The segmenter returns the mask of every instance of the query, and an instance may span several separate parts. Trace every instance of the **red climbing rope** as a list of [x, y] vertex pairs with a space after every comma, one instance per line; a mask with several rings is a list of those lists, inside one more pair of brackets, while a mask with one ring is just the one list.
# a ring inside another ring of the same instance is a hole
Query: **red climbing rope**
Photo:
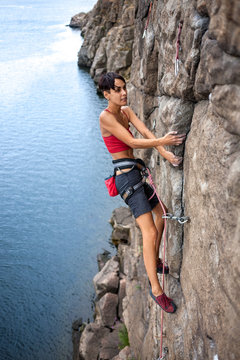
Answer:
[[[154, 183], [149, 169], [147, 168], [149, 184], [151, 185], [154, 190], [154, 195], [155, 193], [157, 197], [163, 211], [165, 217], [164, 218], [164, 222], [163, 241], [163, 253], [162, 260], [163, 264], [162, 279], [162, 289], [164, 293], [164, 278], [165, 262], [166, 242], [166, 232], [167, 228], [166, 215], [166, 211], [162, 202], [156, 190], [156, 187]], [[160, 355], [159, 360], [163, 359], [162, 355], [163, 335], [163, 310], [161, 310], [161, 328], [160, 347]]]
[[179, 69], [179, 57], [180, 41], [180, 37], [182, 29], [183, 24], [182, 21], [179, 23], [178, 30], [176, 45], [176, 49], [175, 64], [175, 76], [177, 76]]
[[146, 32], [149, 24], [150, 14], [151, 14], [152, 6], [153, 2], [151, 0], [149, 9], [148, 14], [147, 20], [144, 30], [142, 39], [143, 38], [146, 36]]
[[[148, 179], [149, 183], [152, 187], [154, 191], [153, 196], [155, 193], [157, 197], [163, 211], [164, 216], [163, 214], [162, 218], [164, 219], [163, 244], [163, 253], [162, 260], [163, 264], [162, 279], [162, 289], [164, 293], [164, 278], [165, 262], [166, 244], [167, 220], [168, 219], [173, 219], [177, 220], [180, 224], [184, 224], [185, 222], [189, 221], [189, 217], [185, 216], [179, 217], [171, 215], [173, 214], [166, 213], [166, 211], [162, 202], [157, 192], [156, 187], [154, 183], [149, 169], [147, 167]], [[161, 310], [161, 327], [160, 348], [160, 354], [158, 359], [156, 360], [163, 360], [165, 356], [166, 355], [163, 355], [163, 326], [163, 310]]]

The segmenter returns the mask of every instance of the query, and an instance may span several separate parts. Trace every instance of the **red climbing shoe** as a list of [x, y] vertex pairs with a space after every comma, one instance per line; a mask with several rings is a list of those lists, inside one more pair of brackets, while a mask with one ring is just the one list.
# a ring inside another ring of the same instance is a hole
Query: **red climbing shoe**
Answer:
[[165, 312], [170, 313], [174, 313], [177, 309], [177, 308], [172, 299], [168, 298], [165, 293], [159, 296], [154, 296], [151, 289], [150, 290], [150, 294], [153, 299]]
[[[158, 258], [157, 261], [157, 273], [158, 273], [162, 274], [163, 272], [163, 264], [162, 259]], [[169, 268], [167, 264], [166, 263], [165, 261], [164, 272], [164, 274], [168, 274], [169, 272]]]

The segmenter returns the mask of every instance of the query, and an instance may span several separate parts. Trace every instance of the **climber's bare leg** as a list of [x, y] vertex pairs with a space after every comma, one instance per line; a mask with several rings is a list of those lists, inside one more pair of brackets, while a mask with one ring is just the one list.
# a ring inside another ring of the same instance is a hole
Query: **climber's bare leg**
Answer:
[[[154, 222], [158, 233], [157, 236], [156, 245], [155, 243], [156, 249], [156, 259], [160, 258], [159, 257], [159, 250], [161, 242], [162, 235], [164, 227], [164, 219], [162, 218], [163, 212], [163, 210], [160, 204], [159, 202], [153, 210], [154, 216]], [[168, 212], [167, 208], [164, 203], [163, 205], [164, 207], [166, 212]]]
[[149, 212], [144, 214], [137, 217], [136, 221], [140, 228], [142, 234], [143, 242], [143, 255], [145, 267], [152, 287], [152, 292], [154, 296], [160, 296], [163, 292], [158, 279], [156, 269], [156, 244], [158, 233], [158, 231], [155, 225], [152, 214], [153, 213]]

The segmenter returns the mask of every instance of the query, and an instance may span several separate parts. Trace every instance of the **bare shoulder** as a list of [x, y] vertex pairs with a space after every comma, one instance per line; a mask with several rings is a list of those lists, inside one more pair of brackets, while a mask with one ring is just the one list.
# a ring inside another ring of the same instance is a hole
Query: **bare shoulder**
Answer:
[[113, 129], [118, 123], [116, 119], [113, 114], [106, 111], [102, 111], [99, 118], [100, 128], [101, 132], [103, 137], [108, 136], [110, 136], [112, 133]]
[[105, 117], [107, 114], [107, 112], [103, 110], [100, 114], [99, 118], [100, 120], [100, 121], [105, 118]]
[[130, 122], [132, 122], [136, 116], [132, 109], [128, 106], [123, 106], [122, 109], [126, 114], [128, 117]]
[[133, 113], [132, 109], [128, 106], [124, 106], [121, 108], [123, 112], [127, 115], [129, 121], [131, 121], [131, 117]]
[[103, 110], [100, 115], [99, 117], [100, 125], [104, 125], [108, 120], [110, 114], [107, 112]]
[[101, 124], [108, 123], [108, 122], [113, 120], [114, 118], [114, 116], [110, 113], [106, 111], [103, 110], [100, 115], [99, 117], [100, 123]]
[[101, 133], [103, 137], [111, 135], [106, 128], [108, 123], [108, 115], [110, 115], [110, 114], [103, 110], [100, 114], [99, 118], [99, 122]]

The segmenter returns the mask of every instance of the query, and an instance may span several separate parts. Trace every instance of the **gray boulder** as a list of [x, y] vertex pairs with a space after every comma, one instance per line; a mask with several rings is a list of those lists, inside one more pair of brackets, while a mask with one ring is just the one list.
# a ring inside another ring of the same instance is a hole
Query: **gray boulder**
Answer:
[[105, 294], [109, 292], [113, 293], [117, 293], [118, 288], [119, 284], [119, 264], [118, 259], [115, 255], [115, 257], [111, 258], [104, 266], [100, 272], [96, 274], [93, 280], [94, 285], [97, 296], [100, 298]]
[[99, 354], [99, 358], [100, 360], [104, 360], [113, 359], [119, 352], [119, 329], [122, 325], [123, 324], [119, 323], [115, 326], [114, 325], [114, 330], [108, 334], [102, 339], [100, 352]]
[[78, 14], [77, 14], [71, 18], [71, 20], [69, 26], [72, 28], [77, 28], [81, 29], [86, 25], [88, 18], [87, 14], [83, 12], [82, 12]]
[[98, 318], [102, 325], [111, 327], [112, 326], [113, 326], [116, 320], [117, 316], [118, 294], [106, 293], [96, 304], [96, 310]]
[[79, 347], [79, 356], [80, 360], [97, 360], [101, 345], [101, 342], [104, 337], [110, 333], [110, 330], [98, 324], [94, 323], [87, 324], [82, 334]]
[[111, 360], [127, 360], [131, 358], [131, 351], [129, 346], [126, 346], [125, 348], [120, 351], [118, 355], [117, 355]]

